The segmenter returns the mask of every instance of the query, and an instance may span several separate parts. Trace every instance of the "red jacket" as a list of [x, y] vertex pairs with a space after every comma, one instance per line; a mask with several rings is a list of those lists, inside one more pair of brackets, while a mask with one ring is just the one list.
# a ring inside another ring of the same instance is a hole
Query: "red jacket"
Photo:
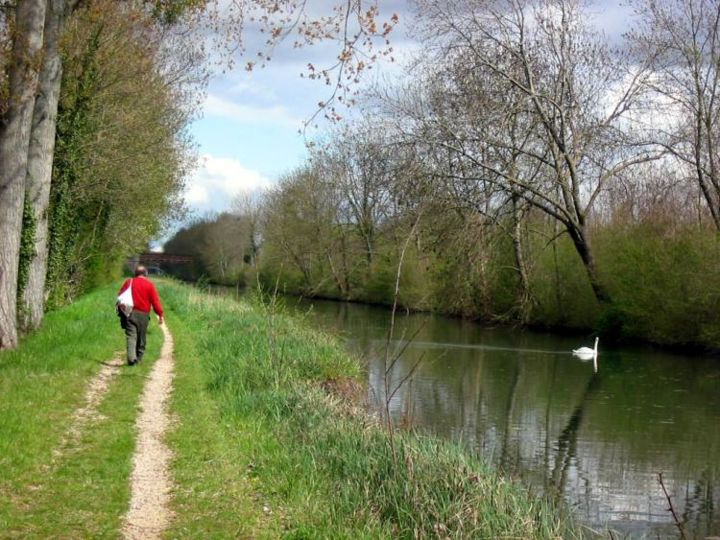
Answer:
[[132, 281], [132, 285], [133, 309], [141, 312], [150, 313], [151, 305], [158, 317], [163, 315], [163, 310], [155, 285], [147, 278], [141, 276], [125, 280], [118, 294], [120, 294], [127, 289]]

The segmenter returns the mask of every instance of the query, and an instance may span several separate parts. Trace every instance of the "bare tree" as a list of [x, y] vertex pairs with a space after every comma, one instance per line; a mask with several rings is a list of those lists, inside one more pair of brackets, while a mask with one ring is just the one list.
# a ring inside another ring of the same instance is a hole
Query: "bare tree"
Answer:
[[583, 263], [596, 298], [603, 304], [611, 300], [600, 279], [588, 235], [587, 221], [597, 197], [612, 178], [631, 166], [657, 157], [637, 135], [634, 113], [639, 104], [645, 70], [631, 64], [627, 58], [610, 50], [603, 37], [587, 26], [579, 0], [552, 0], [450, 1], [442, 4], [419, 0], [419, 10], [426, 23], [431, 46], [432, 59], [442, 67], [433, 72], [448, 99], [436, 102], [432, 114], [423, 119], [424, 138], [428, 132], [437, 134], [431, 141], [457, 156], [458, 165], [448, 175], [458, 182], [479, 182], [505, 194], [487, 198], [497, 204], [514, 197], [524, 200], [562, 224]]
[[211, 278], [216, 278], [222, 283], [226, 284], [238, 277], [243, 264], [244, 255], [250, 251], [250, 239], [244, 218], [240, 216], [224, 213], [207, 222], [200, 248], [200, 254], [210, 273]]
[[365, 258], [369, 268], [372, 263], [376, 248], [378, 230], [383, 221], [387, 219], [390, 209], [392, 184], [402, 166], [398, 159], [399, 153], [393, 149], [378, 126], [365, 119], [350, 128], [346, 128], [334, 138], [331, 144], [315, 153], [314, 161], [320, 173], [334, 184], [342, 196], [346, 211], [345, 221], [355, 228], [365, 247]]
[[236, 215], [240, 218], [243, 225], [243, 234], [247, 243], [246, 251], [244, 256], [245, 262], [255, 268], [262, 241], [261, 226], [262, 209], [265, 197], [261, 193], [249, 194], [245, 193], [238, 196], [232, 203], [232, 213]]
[[[321, 289], [327, 279], [323, 272], [327, 263], [336, 257], [339, 251], [335, 248], [333, 231], [336, 222], [337, 210], [335, 206], [338, 198], [332, 196], [333, 187], [326, 181], [309, 165], [284, 176], [276, 189], [267, 195], [263, 227], [263, 236], [269, 245], [279, 248], [280, 253], [273, 253], [273, 249], [265, 250], [265, 260], [276, 258], [290, 263], [291, 268], [300, 272], [302, 292], [311, 296]], [[337, 266], [330, 263], [330, 268], [334, 275], [330, 277], [338, 283]]]
[[657, 98], [650, 103], [656, 109], [665, 105], [665, 113], [655, 129], [655, 140], [680, 161], [691, 169], [706, 202], [716, 228], [720, 229], [720, 0], [636, 0], [635, 5], [641, 22], [629, 35], [641, 55], [649, 59], [654, 75], [647, 83]]

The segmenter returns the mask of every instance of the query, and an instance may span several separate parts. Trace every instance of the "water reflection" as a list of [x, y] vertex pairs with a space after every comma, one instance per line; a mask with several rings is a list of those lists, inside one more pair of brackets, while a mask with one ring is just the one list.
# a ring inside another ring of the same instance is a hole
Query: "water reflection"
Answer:
[[[423, 358], [412, 377], [393, 395], [388, 406], [394, 419], [466, 444], [508, 473], [520, 477], [552, 496], [564, 498], [583, 521], [592, 526], [608, 525], [630, 537], [674, 538], [678, 536], [658, 481], [659, 471], [691, 538], [720, 535], [720, 488], [717, 483], [720, 454], [720, 364], [714, 359], [672, 355], [645, 348], [614, 349], [601, 346], [598, 372], [594, 373], [592, 362], [582, 362], [569, 353], [578, 346], [578, 339], [547, 334], [484, 328], [469, 322], [423, 314], [399, 317], [394, 341], [390, 342], [390, 357], [406, 347], [390, 378], [391, 389]], [[313, 302], [309, 319], [346, 337], [349, 346], [367, 361], [370, 398], [377, 406], [384, 403], [386, 332], [390, 317], [385, 309], [331, 302]], [[417, 331], [411, 343], [406, 342]]]

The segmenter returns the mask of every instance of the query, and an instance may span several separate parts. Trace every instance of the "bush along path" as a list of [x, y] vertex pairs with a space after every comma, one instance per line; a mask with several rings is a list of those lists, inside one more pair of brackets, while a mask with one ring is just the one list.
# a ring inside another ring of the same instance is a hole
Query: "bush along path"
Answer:
[[122, 531], [125, 539], [145, 539], [160, 538], [161, 534], [167, 527], [171, 516], [168, 505], [172, 486], [169, 471], [171, 453], [164, 441], [170, 422], [167, 403], [171, 393], [174, 367], [172, 336], [166, 325], [161, 325], [164, 341], [159, 359], [155, 363], [145, 386], [140, 405], [141, 411], [136, 422], [137, 434], [137, 444], [133, 462], [133, 469], [130, 480], [131, 492], [130, 509], [125, 517]]

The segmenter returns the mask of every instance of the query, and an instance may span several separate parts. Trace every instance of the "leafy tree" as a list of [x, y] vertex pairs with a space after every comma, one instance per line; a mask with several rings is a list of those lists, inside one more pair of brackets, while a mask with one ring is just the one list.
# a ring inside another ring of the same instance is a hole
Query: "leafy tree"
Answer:
[[47, 291], [50, 306], [60, 305], [113, 273], [126, 254], [139, 251], [158, 233], [164, 219], [179, 209], [184, 176], [190, 165], [191, 147], [185, 130], [192, 113], [192, 102], [187, 101], [186, 88], [203, 75], [175, 63], [174, 57], [167, 54], [164, 35], [143, 12], [132, 12], [130, 6], [111, 2], [96, 2], [92, 7], [79, 13], [68, 29], [63, 88], [58, 119], [58, 136], [49, 214], [50, 241]]
[[287, 261], [288, 267], [284, 270], [295, 276], [299, 290], [305, 294], [312, 295], [324, 287], [329, 276], [323, 271], [327, 264], [332, 272], [336, 272], [338, 267], [333, 260], [339, 253], [334, 247], [335, 238], [332, 232], [336, 222], [338, 198], [334, 196], [332, 183], [310, 166], [292, 172], [282, 178], [278, 187], [267, 196], [264, 215], [263, 234], [264, 244], [269, 247], [264, 251], [262, 267], [271, 264], [275, 269], [283, 267], [283, 262]]

